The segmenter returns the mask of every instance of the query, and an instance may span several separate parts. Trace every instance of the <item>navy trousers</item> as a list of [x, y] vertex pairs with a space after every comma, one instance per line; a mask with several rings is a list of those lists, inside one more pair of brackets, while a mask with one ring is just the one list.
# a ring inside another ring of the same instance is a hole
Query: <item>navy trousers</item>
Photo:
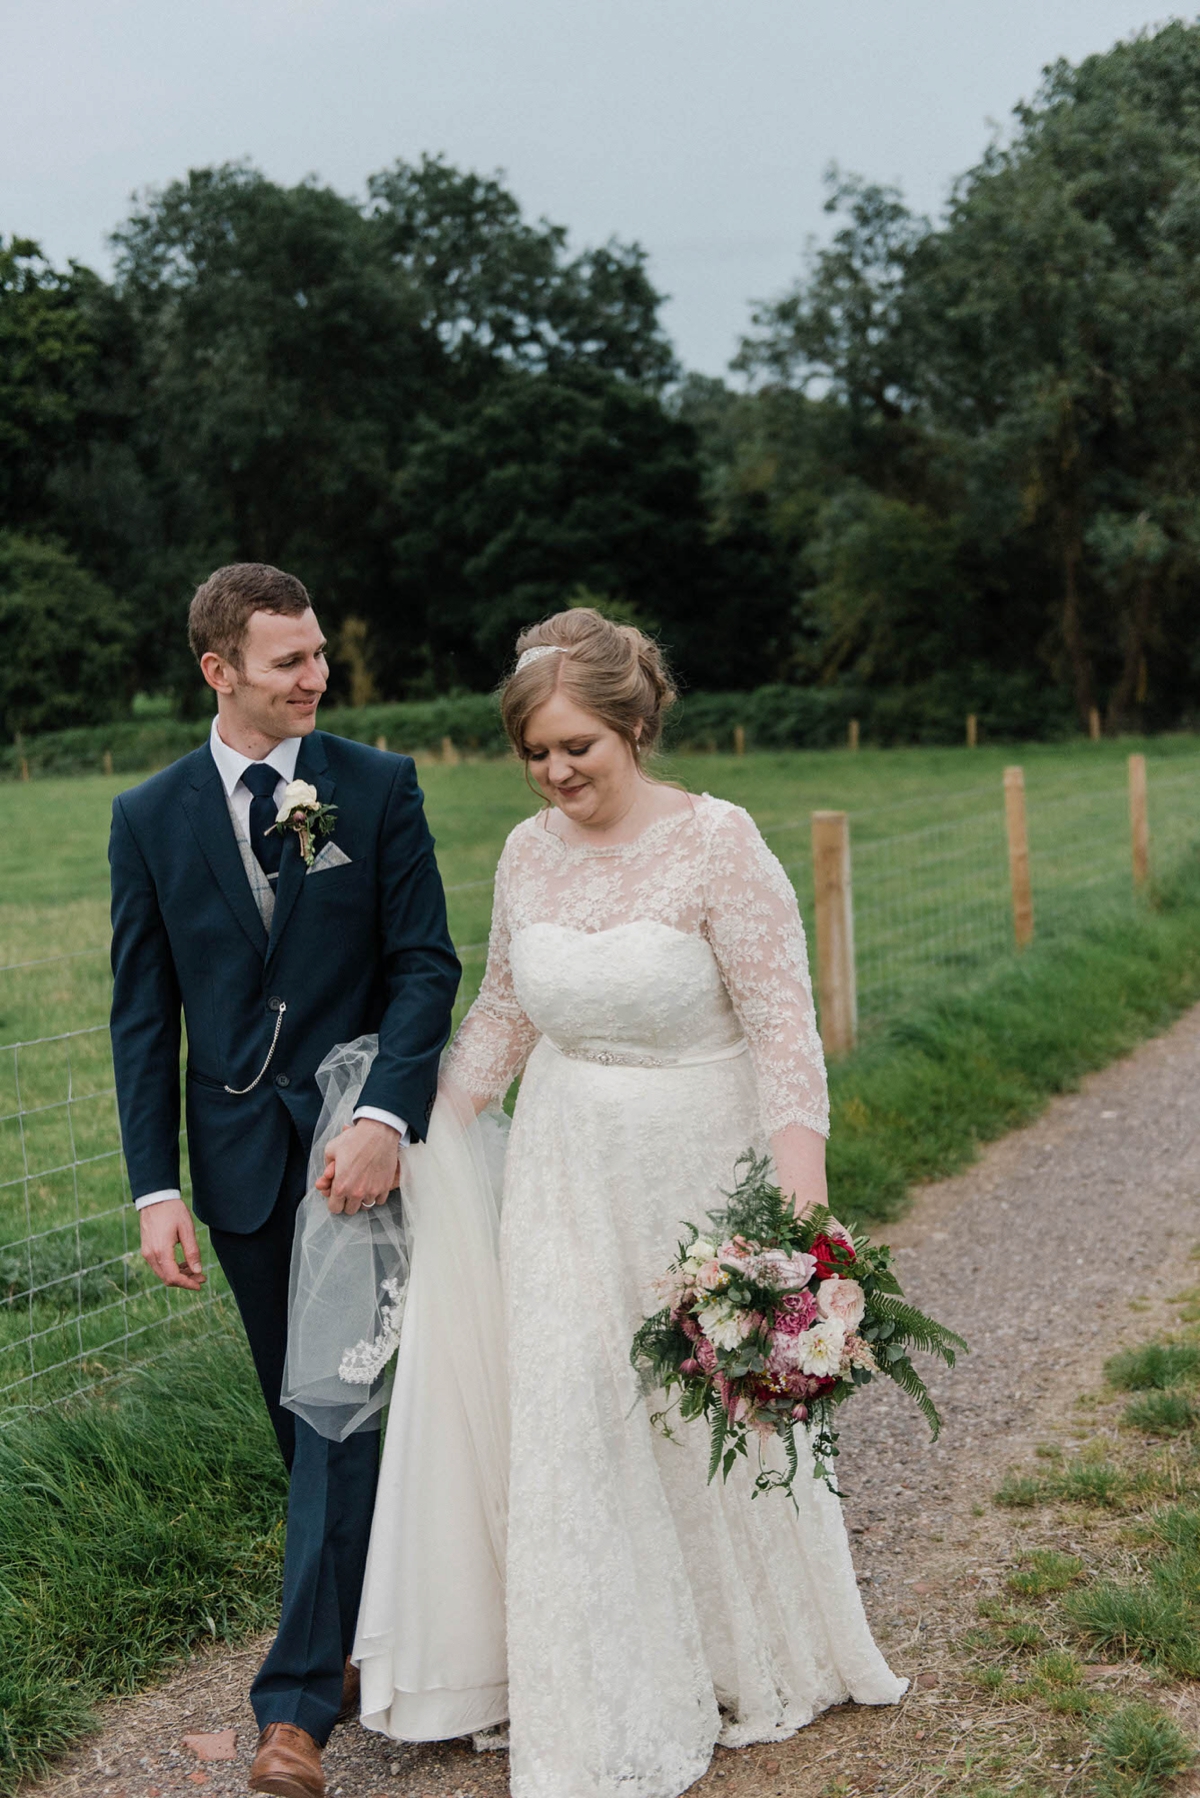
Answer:
[[340, 1710], [345, 1660], [353, 1643], [377, 1480], [380, 1437], [378, 1431], [364, 1430], [337, 1444], [324, 1438], [279, 1405], [286, 1348], [289, 1275], [296, 1211], [305, 1191], [307, 1154], [294, 1136], [283, 1181], [273, 1212], [259, 1229], [246, 1235], [211, 1229], [211, 1241], [239, 1308], [268, 1412], [290, 1476], [282, 1609], [278, 1635], [250, 1690], [259, 1729], [274, 1721], [295, 1724], [324, 1745]]

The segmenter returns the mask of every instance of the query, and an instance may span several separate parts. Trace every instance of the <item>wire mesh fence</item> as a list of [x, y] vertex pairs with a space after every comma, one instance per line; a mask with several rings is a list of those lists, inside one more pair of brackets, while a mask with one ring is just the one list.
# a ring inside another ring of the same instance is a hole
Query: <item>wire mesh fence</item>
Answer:
[[[0, 1408], [45, 1404], [104, 1383], [186, 1335], [200, 1335], [224, 1326], [229, 1299], [211, 1250], [201, 1234], [208, 1284], [202, 1296], [164, 1289], [144, 1267], [122, 1156], [106, 1017], [110, 987], [106, 944], [80, 941], [83, 914], [74, 940], [69, 915], [55, 955], [28, 954], [43, 939], [30, 931], [0, 972], [0, 1127]], [[1004, 804], [998, 779], [948, 792], [921, 792], [898, 803], [850, 811], [855, 959], [859, 1015], [868, 1025], [933, 992], [967, 987], [1015, 954]], [[1099, 906], [1133, 904], [1127, 786], [1111, 764], [1081, 774], [1032, 769], [1027, 787], [1029, 850], [1037, 935], [1066, 936]], [[1166, 875], [1200, 839], [1200, 757], [1175, 756], [1149, 766], [1152, 859], [1156, 874]], [[468, 999], [485, 959], [489, 876], [447, 887]], [[809, 815], [767, 823], [764, 831], [795, 883], [802, 911], [811, 923], [814, 897]]]
[[146, 1360], [178, 1333], [206, 1332], [224, 1289], [214, 1270], [201, 1300], [164, 1288], [143, 1268], [121, 1150], [107, 1025], [102, 1024], [8, 1044], [0, 1049], [0, 1406], [45, 1403], [114, 1377], [135, 1361]]
[[[867, 1025], [928, 994], [961, 988], [1016, 954], [1004, 798], [999, 781], [951, 793], [847, 813], [851, 849], [854, 960], [858, 1016]], [[1067, 936], [1104, 907], [1134, 904], [1128, 781], [1115, 780], [1112, 764], [1101, 770], [1072, 775], [1035, 772], [1027, 785], [1026, 808], [1034, 921], [1038, 938]], [[1148, 782], [1151, 861], [1156, 877], [1168, 877], [1200, 839], [1200, 757], [1174, 757], [1150, 765]], [[766, 832], [795, 884], [803, 915], [810, 920], [815, 910], [812, 861], [803, 838], [809, 819], [776, 824]], [[944, 815], [934, 822], [919, 821], [919, 814], [935, 808]]]

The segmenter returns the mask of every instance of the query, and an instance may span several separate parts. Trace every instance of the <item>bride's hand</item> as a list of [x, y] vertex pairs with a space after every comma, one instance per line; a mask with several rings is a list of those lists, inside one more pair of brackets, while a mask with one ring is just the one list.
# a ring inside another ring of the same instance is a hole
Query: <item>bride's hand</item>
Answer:
[[327, 1199], [330, 1213], [352, 1215], [361, 1209], [384, 1203], [399, 1183], [399, 1136], [392, 1127], [374, 1119], [360, 1118], [325, 1146], [325, 1170], [316, 1182], [316, 1187]]

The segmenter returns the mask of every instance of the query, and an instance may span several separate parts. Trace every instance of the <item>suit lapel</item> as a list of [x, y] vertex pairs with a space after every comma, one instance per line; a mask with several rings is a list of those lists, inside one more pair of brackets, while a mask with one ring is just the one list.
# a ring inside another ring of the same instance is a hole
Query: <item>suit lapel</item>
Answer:
[[[275, 910], [267, 951], [268, 964], [275, 953], [299, 897], [308, 870], [300, 853], [298, 838], [294, 832], [285, 833], [280, 870], [276, 886]], [[314, 786], [322, 804], [333, 804], [335, 783], [329, 772], [321, 733], [315, 731], [303, 741], [297, 760], [294, 779], [307, 781]]]
[[255, 949], [262, 955], [267, 947], [266, 932], [248, 883], [230, 818], [224, 790], [210, 752], [206, 747], [198, 756], [191, 786], [183, 798], [184, 809], [199, 846], [224, 897]]

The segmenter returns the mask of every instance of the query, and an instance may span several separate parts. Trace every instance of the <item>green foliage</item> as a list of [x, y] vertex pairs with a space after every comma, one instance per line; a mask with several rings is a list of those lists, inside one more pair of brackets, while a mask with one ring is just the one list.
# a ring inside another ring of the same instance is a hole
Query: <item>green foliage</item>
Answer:
[[1031, 1508], [1039, 1502], [1043, 1494], [1043, 1487], [1038, 1481], [1027, 1476], [1008, 1474], [1004, 1479], [994, 1495], [994, 1503], [1006, 1508]]
[[0, 1308], [27, 1304], [35, 1294], [38, 1303], [71, 1313], [109, 1301], [140, 1279], [140, 1263], [128, 1266], [123, 1259], [109, 1265], [91, 1266], [84, 1272], [80, 1266], [82, 1252], [74, 1232], [44, 1235], [0, 1249]]
[[8, 1672], [0, 1685], [0, 1791], [13, 1792], [21, 1778], [42, 1772], [51, 1756], [85, 1727], [91, 1704], [145, 1686], [170, 1660], [207, 1639], [230, 1639], [268, 1623], [277, 1602], [286, 1482], [243, 1346], [226, 1337], [170, 1355], [102, 1397], [6, 1420], [0, 1439], [0, 1557], [6, 1569], [0, 1600], [0, 1653]]
[[1144, 1700], [1121, 1705], [1112, 1715], [1097, 1722], [1092, 1734], [1096, 1757], [1094, 1790], [1097, 1798], [1153, 1798], [1172, 1780], [1195, 1765], [1196, 1751], [1187, 1737], [1175, 1722]]
[[6, 243], [0, 237], [0, 529], [27, 528], [44, 517], [47, 507], [46, 483], [57, 461], [70, 453], [82, 399], [82, 384], [96, 352], [86, 303], [97, 279], [74, 265], [66, 272], [55, 271], [32, 241], [13, 237]]
[[[886, 1246], [872, 1246], [863, 1234], [846, 1243], [829, 1209], [817, 1206], [798, 1218], [793, 1201], [770, 1181], [770, 1159], [747, 1152], [737, 1162], [738, 1181], [725, 1206], [708, 1214], [709, 1229], [703, 1239], [693, 1223], [668, 1273], [682, 1277], [671, 1303], [644, 1321], [635, 1334], [629, 1354], [646, 1394], [663, 1389], [668, 1407], [652, 1419], [669, 1435], [667, 1416], [676, 1402], [684, 1419], [706, 1418], [710, 1429], [710, 1482], [720, 1470], [726, 1479], [738, 1455], [745, 1455], [755, 1417], [780, 1439], [787, 1462], [781, 1473], [761, 1456], [754, 1493], [780, 1489], [791, 1495], [799, 1463], [792, 1418], [805, 1422], [813, 1474], [836, 1491], [831, 1465], [839, 1453], [834, 1411], [873, 1377], [873, 1369], [890, 1378], [915, 1401], [936, 1440], [941, 1419], [906, 1350], [915, 1345], [954, 1365], [955, 1349], [967, 1349], [964, 1340], [903, 1301]], [[775, 1382], [769, 1373], [770, 1331], [779, 1316], [780, 1291], [773, 1274], [759, 1278], [753, 1265], [738, 1259], [741, 1252], [770, 1250], [812, 1256], [816, 1265], [809, 1282], [827, 1278], [834, 1267], [858, 1284], [866, 1305], [854, 1334], [869, 1346], [872, 1365], [854, 1364], [846, 1377], [835, 1374], [801, 1390], [804, 1407], [795, 1410], [798, 1394]], [[714, 1364], [705, 1371], [697, 1361], [697, 1328], [703, 1329], [704, 1290], [694, 1285], [688, 1259], [709, 1257], [720, 1244], [727, 1248], [721, 1297], [754, 1326], [731, 1348], [713, 1344]], [[737, 1415], [730, 1415], [731, 1394], [738, 1402]]]
[[[1200, 25], [1176, 21], [1046, 76], [1034, 101], [961, 179], [938, 225], [912, 215], [896, 191], [832, 171], [832, 234], [791, 291], [758, 310], [737, 366], [758, 380], [748, 392], [696, 375], [680, 383], [642, 248], [615, 242], [573, 254], [563, 226], [527, 219], [501, 182], [428, 157], [378, 172], [355, 201], [312, 179], [286, 188], [243, 163], [200, 169], [141, 199], [115, 234], [115, 280], [51, 268], [25, 240], [0, 249], [0, 527], [58, 536], [83, 565], [132, 606], [137, 628], [125, 691], [172, 692], [183, 714], [201, 704], [181, 628], [189, 589], [218, 562], [248, 557], [292, 566], [310, 583], [327, 628], [359, 623], [358, 657], [334, 658], [339, 695], [420, 698], [497, 681], [517, 629], [587, 586], [624, 614], [655, 621], [692, 695], [680, 742], [727, 744], [737, 723], [761, 746], [835, 743], [853, 716], [875, 743], [955, 741], [969, 711], [993, 739], [1062, 734], [1097, 703], [1112, 731], [1189, 721], [1200, 703], [1200, 642], [1191, 597], [1200, 563], [1200, 365], [1195, 346], [1200, 250]], [[779, 685], [739, 716], [704, 690], [746, 691]]]
[[[487, 686], [507, 664], [520, 628], [567, 603], [580, 584], [661, 622], [673, 652], [689, 668], [689, 622], [712, 581], [692, 429], [667, 415], [655, 394], [588, 367], [535, 376], [515, 369], [447, 421], [429, 421], [421, 427], [395, 486], [396, 526], [393, 544], [399, 581], [426, 620], [425, 648], [440, 679]], [[385, 679], [394, 686], [413, 647], [398, 633], [392, 647], [380, 646]]]
[[1153, 1391], [1126, 1406], [1124, 1421], [1131, 1426], [1152, 1434], [1165, 1435], [1179, 1434], [1191, 1428], [1197, 1422], [1197, 1412], [1191, 1400], [1184, 1394], [1172, 1391]]
[[[91, 401], [100, 429], [86, 461], [61, 469], [57, 489], [62, 527], [136, 604], [143, 622], [136, 684], [184, 697], [196, 687], [183, 639], [183, 610], [191, 586], [220, 561], [263, 559], [295, 569], [308, 583], [327, 628], [362, 619], [365, 663], [378, 690], [413, 697], [495, 682], [511, 649], [512, 631], [589, 579], [615, 598], [656, 574], [681, 587], [688, 571], [674, 568], [680, 514], [692, 513], [690, 565], [702, 569], [703, 527], [691, 430], [666, 416], [657, 394], [675, 367], [641, 249], [616, 243], [570, 256], [563, 227], [527, 221], [501, 184], [428, 158], [372, 176], [366, 201], [351, 200], [314, 180], [284, 188], [244, 163], [197, 170], [142, 199], [115, 235], [116, 279], [105, 295], [104, 344]], [[473, 599], [500, 606], [497, 624], [472, 611]], [[454, 485], [472, 468], [475, 485]]]
[[[909, 688], [900, 699], [840, 686], [819, 688], [773, 685], [746, 692], [688, 692], [668, 716], [666, 739], [669, 751], [733, 749], [735, 727], [742, 726], [750, 749], [826, 749], [844, 744], [850, 718], [859, 717], [865, 741], [959, 744], [962, 736], [962, 693], [948, 684]], [[394, 751], [438, 750], [447, 735], [462, 752], [500, 757], [509, 753], [494, 694], [459, 692], [442, 698], [322, 708], [320, 728], [373, 744], [383, 734]], [[38, 730], [24, 748], [34, 774], [94, 772], [107, 750], [120, 772], [148, 771], [167, 763], [203, 742], [209, 719], [175, 719], [169, 701], [154, 701], [150, 710], [134, 696], [132, 721], [117, 717], [104, 727]], [[1030, 683], [1014, 680], [1004, 688], [982, 685], [975, 707], [987, 738], [1053, 738], [1063, 733], [1063, 714], [1038, 703]], [[595, 596], [605, 612], [626, 621], [645, 620], [630, 603]], [[15, 773], [19, 758], [0, 745], [0, 773]]]
[[60, 548], [7, 533], [0, 533], [0, 714], [6, 734], [59, 728], [118, 714], [127, 698], [128, 658], [134, 635], [131, 613], [105, 587]]
[[1100, 1066], [1166, 1024], [1200, 995], [1200, 867], [1190, 862], [1153, 910], [1076, 912], [1074, 934], [1043, 937], [1015, 964], [1007, 964], [964, 993], [918, 1005], [865, 1041], [856, 1054], [831, 1067], [832, 1128], [829, 1151], [831, 1201], [837, 1215], [867, 1218], [895, 1215], [910, 1184], [953, 1172], [973, 1159], [978, 1146], [1033, 1118], [1052, 1094], [1072, 1088], [1087, 1070]]
[[1188, 1342], [1170, 1343], [1153, 1342], [1120, 1353], [1105, 1361], [1104, 1374], [1111, 1384], [1125, 1390], [1165, 1389], [1173, 1386], [1200, 1369], [1200, 1345]]
[[1194, 352], [1198, 230], [1200, 27], [1176, 21], [1081, 62], [1051, 67], [1034, 104], [1016, 108], [1014, 129], [963, 176], [938, 227], [910, 215], [895, 192], [832, 173], [829, 205], [840, 225], [792, 291], [757, 313], [739, 363], [771, 384], [766, 393], [717, 405], [710, 393], [693, 400], [708, 433], [712, 488], [731, 521], [762, 510], [790, 551], [797, 665], [821, 672], [848, 667], [883, 687], [893, 683], [888, 650], [899, 645], [901, 679], [939, 662], [1041, 673], [1044, 686], [1069, 694], [1078, 712], [1101, 703], [1113, 728], [1194, 705], [1190, 603], [1200, 545], [1197, 428], [1200, 367]]
[[1066, 1591], [1084, 1576], [1084, 1564], [1077, 1556], [1053, 1550], [1040, 1550], [1032, 1552], [1023, 1568], [1008, 1577], [1007, 1584], [1012, 1592], [1023, 1598], [1039, 1598], [1047, 1594]]

